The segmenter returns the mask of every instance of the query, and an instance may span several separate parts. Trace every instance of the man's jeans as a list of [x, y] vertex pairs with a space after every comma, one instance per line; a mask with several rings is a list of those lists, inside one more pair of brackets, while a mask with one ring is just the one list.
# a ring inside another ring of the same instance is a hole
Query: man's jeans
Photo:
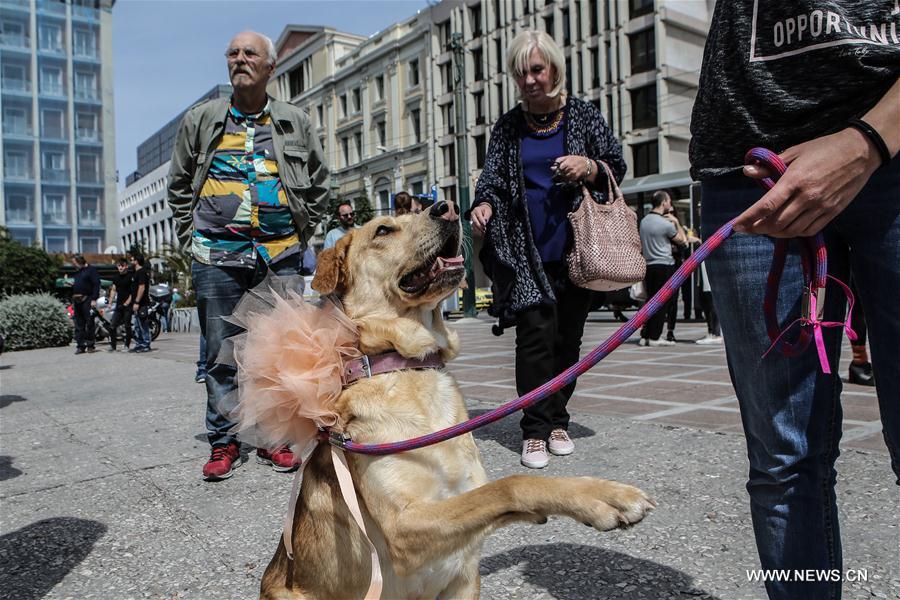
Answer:
[[[135, 348], [144, 348], [149, 349], [151, 342], [151, 335], [149, 323], [149, 316], [141, 317], [139, 312], [133, 314], [133, 321], [132, 319]], [[146, 316], [147, 307], [141, 307], [138, 311], [143, 311]]]
[[[834, 488], [836, 474], [834, 467], [841, 435], [841, 379], [837, 371], [843, 329], [825, 328], [824, 339], [833, 375], [822, 374], [814, 343], [802, 355], [789, 358], [776, 351], [761, 357], [770, 344], [763, 318], [763, 299], [774, 243], [769, 237], [736, 234], [708, 258], [707, 269], [725, 341], [730, 374], [740, 405], [750, 464], [748, 488], [758, 551], [763, 569], [842, 569], [842, 555]], [[847, 282], [852, 269], [869, 325], [869, 336], [884, 434], [893, 468], [900, 484], [900, 315], [896, 299], [900, 282], [900, 157], [876, 172], [861, 193], [825, 230], [829, 274]], [[740, 174], [721, 177], [702, 183], [702, 227], [704, 239], [763, 196], [761, 188]], [[792, 242], [778, 297], [777, 314], [783, 327], [799, 316], [803, 274], [796, 247]], [[797, 600], [840, 599], [841, 583], [767, 582], [770, 598]], [[824, 321], [845, 321], [845, 296], [835, 283], [827, 283]], [[796, 340], [796, 329], [786, 339]]]
[[[209, 445], [221, 445], [236, 441], [231, 431], [236, 424], [220, 412], [229, 409], [223, 406], [223, 399], [237, 387], [234, 367], [217, 363], [223, 340], [243, 331], [237, 326], [227, 322], [223, 318], [231, 315], [244, 293], [262, 281], [269, 269], [261, 258], [254, 268], [220, 267], [201, 263], [195, 260], [192, 264], [192, 278], [197, 300], [197, 308], [202, 334], [206, 339], [207, 361], [207, 376], [206, 380], [207, 396], [206, 421]], [[300, 254], [296, 254], [275, 263], [272, 268], [275, 274], [282, 276], [298, 275], [300, 268]]]

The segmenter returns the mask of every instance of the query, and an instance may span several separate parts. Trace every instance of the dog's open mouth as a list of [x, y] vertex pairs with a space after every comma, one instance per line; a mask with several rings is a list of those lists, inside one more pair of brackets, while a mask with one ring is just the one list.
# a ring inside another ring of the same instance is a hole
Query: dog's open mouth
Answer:
[[400, 289], [409, 294], [416, 294], [424, 291], [436, 281], [441, 282], [453, 280], [452, 284], [457, 286], [465, 269], [463, 256], [457, 255], [459, 242], [457, 235], [452, 235], [438, 252], [422, 263], [419, 267], [403, 276], [400, 280], [399, 285]]

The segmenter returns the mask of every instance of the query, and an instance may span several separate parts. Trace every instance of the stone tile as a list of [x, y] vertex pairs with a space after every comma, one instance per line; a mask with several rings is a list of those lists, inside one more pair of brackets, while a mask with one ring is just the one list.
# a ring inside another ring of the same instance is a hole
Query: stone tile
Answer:
[[736, 411], [729, 411], [702, 409], [703, 408], [677, 414], [669, 415], [648, 421], [649, 422], [663, 422], [669, 424], [683, 425], [705, 429], [718, 430], [725, 428], [741, 427], [740, 414]]
[[615, 400], [580, 397], [575, 396], [568, 405], [573, 409], [600, 415], [634, 417], [669, 408], [664, 405], [635, 401], [635, 402]]
[[846, 442], [842, 441], [840, 445], [844, 448], [850, 448], [887, 454], [888, 452], [882, 431], [869, 436]]

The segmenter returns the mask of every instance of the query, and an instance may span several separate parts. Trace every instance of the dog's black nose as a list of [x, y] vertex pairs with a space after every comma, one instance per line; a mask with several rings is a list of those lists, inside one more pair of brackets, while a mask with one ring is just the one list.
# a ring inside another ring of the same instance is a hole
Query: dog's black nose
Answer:
[[430, 217], [437, 219], [442, 219], [450, 221], [454, 221], [458, 220], [459, 216], [453, 203], [445, 201], [438, 201], [433, 205], [429, 211]]

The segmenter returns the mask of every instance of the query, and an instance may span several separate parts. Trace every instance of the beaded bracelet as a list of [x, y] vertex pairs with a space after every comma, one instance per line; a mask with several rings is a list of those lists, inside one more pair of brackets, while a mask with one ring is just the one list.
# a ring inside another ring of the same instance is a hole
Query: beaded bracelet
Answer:
[[891, 160], [891, 156], [889, 151], [885, 142], [877, 130], [868, 123], [859, 118], [853, 118], [848, 121], [848, 126], [855, 128], [865, 135], [872, 143], [879, 154], [882, 162], [882, 166], [888, 164]]

